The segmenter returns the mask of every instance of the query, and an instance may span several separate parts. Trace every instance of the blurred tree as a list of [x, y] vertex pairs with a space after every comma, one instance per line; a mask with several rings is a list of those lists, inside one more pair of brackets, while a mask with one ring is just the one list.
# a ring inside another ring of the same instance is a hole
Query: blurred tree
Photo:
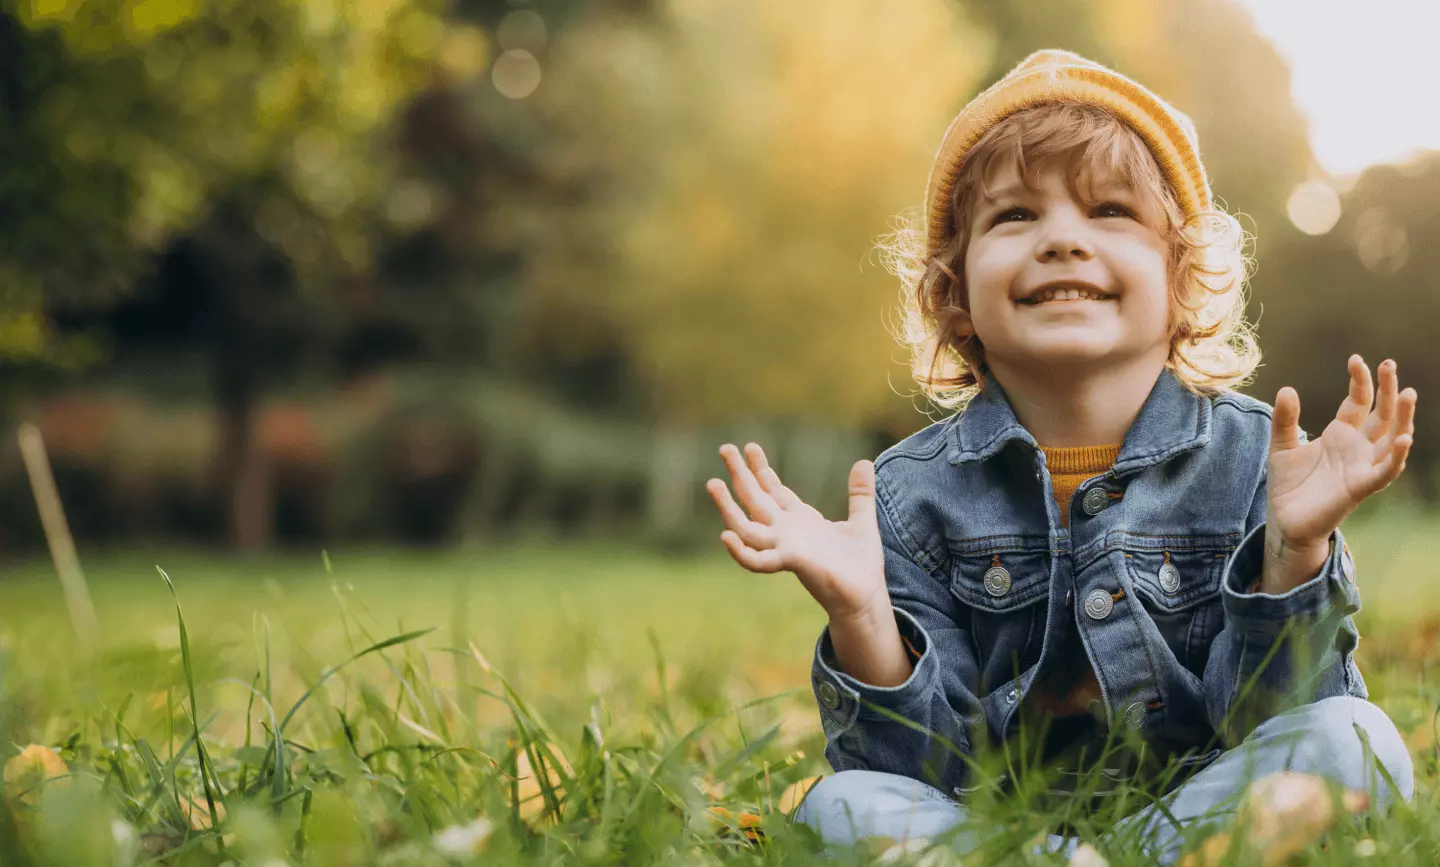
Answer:
[[241, 4], [204, 4], [186, 0], [0, 0], [0, 88], [9, 120], [0, 131], [0, 181], [8, 225], [0, 260], [9, 291], [0, 298], [0, 343], [41, 354], [48, 345], [38, 303], [61, 309], [110, 297], [130, 286], [156, 251], [183, 237], [174, 254], [204, 263], [188, 271], [214, 299], [208, 309], [215, 393], [225, 432], [217, 462], [229, 493], [232, 535], [241, 548], [263, 545], [267, 531], [253, 444], [254, 409], [269, 372], [289, 370], [271, 350], [306, 331], [292, 314], [302, 309], [330, 314], [345, 308], [346, 277], [372, 268], [373, 239], [394, 207], [393, 162], [383, 136], [395, 111], [439, 72], [472, 75], [484, 68], [489, 43], [471, 28], [446, 28], [438, 0], [270, 0]]
[[[1106, 62], [1106, 44], [1097, 38], [1097, 22], [1092, 7], [1103, 0], [1048, 0], [1042, 14], [1037, 14], [1036, 5], [1022, 0], [965, 0], [959, 4], [970, 21], [992, 37], [995, 46], [990, 61], [979, 82], [983, 87], [999, 79], [1025, 57], [1037, 50], [1060, 48]], [[1140, 9], [1126, 10], [1126, 16], [1137, 14], [1148, 17], [1147, 3], [1131, 2]]]
[[822, 16], [803, 4], [688, 2], [668, 3], [657, 25], [592, 20], [553, 45], [549, 84], [540, 107], [551, 120], [574, 132], [554, 159], [610, 180], [610, 194], [595, 207], [520, 212], [535, 251], [535, 329], [591, 346], [617, 328], [650, 401], [647, 413], [658, 420], [654, 513], [680, 522], [694, 487], [694, 426], [740, 415], [801, 416], [857, 424], [895, 401], [888, 372], [904, 373], [883, 323], [895, 297], [895, 283], [877, 266], [867, 274], [860, 267], [891, 216], [920, 198], [933, 144], [988, 62], [988, 46], [947, 2], [830, 5]]
[[[123, 230], [124, 207], [130, 193], [128, 176], [110, 166], [93, 162], [76, 152], [105, 145], [87, 142], [85, 128], [66, 129], [53, 118], [76, 92], [107, 76], [106, 70], [75, 69], [67, 65], [64, 44], [52, 34], [36, 35], [26, 30], [7, 5], [0, 5], [0, 224], [6, 228], [0, 235], [0, 366], [7, 374], [6, 404], [13, 400], [15, 383], [47, 364], [70, 364], [88, 357], [83, 341], [60, 342], [48, 327], [43, 302], [47, 296], [69, 300], [114, 298], [125, 286], [136, 257], [128, 256], [129, 242]], [[124, 110], [121, 106], [105, 105], [108, 111]]]

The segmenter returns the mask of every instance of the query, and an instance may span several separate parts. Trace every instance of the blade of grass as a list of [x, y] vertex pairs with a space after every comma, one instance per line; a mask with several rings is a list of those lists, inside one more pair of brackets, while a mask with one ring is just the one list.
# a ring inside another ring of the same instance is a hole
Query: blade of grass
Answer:
[[[195, 740], [202, 784], [212, 822], [211, 829], [220, 830], [220, 820], [215, 806], [216, 794], [212, 788], [211, 779], [215, 774], [201, 735], [192, 661], [187, 630], [176, 588], [166, 572], [157, 565], [157, 570], [164, 580], [174, 599], [179, 630], [182, 664], [190, 701], [190, 715], [195, 733]], [[223, 841], [219, 843], [221, 855], [225, 855], [225, 847]]]
[[321, 685], [336, 673], [351, 663], [363, 657], [389, 647], [408, 642], [434, 631], [435, 627], [409, 632], [375, 643], [325, 671], [309, 689], [294, 704], [281, 722], [279, 727], [283, 731], [299, 709]]
[[[278, 804], [288, 796], [286, 789], [285, 742], [284, 738], [274, 737], [273, 733], [279, 730], [274, 709], [267, 696], [259, 692], [254, 686], [234, 678], [223, 678], [218, 682], [239, 684], [250, 692], [252, 702], [256, 697], [262, 702], [270, 720], [270, 728], [274, 750], [268, 750], [274, 757], [274, 763], [271, 769], [271, 804]], [[247, 734], [246, 745], [250, 745], [249, 726], [249, 717], [247, 712]], [[241, 792], [245, 791], [242, 778]]]

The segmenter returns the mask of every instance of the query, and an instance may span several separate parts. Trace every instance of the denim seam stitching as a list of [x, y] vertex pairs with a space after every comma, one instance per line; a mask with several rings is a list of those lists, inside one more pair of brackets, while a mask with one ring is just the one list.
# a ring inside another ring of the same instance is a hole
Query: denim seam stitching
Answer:
[[912, 448], [904, 446], [904, 441], [895, 444], [883, 451], [874, 462], [877, 470], [882, 466], [896, 459], [903, 457], [918, 461], [928, 461], [944, 450], [947, 444], [943, 431], [933, 442], [926, 445], [922, 448]]
[[906, 559], [916, 563], [930, 575], [934, 577], [939, 565], [936, 558], [918, 545], [910, 536], [909, 529], [898, 519], [891, 497], [888, 492], [888, 484], [878, 472], [875, 474], [877, 511], [882, 514], [889, 525], [901, 553]]

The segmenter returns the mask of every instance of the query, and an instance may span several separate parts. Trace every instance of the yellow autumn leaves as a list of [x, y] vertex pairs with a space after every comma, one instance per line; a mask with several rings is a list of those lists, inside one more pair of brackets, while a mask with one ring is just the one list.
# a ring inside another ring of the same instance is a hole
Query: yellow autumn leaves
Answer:
[[4, 768], [4, 796], [7, 802], [32, 807], [36, 805], [46, 784], [51, 782], [64, 783], [68, 777], [69, 768], [54, 749], [38, 744], [30, 744], [6, 762]]

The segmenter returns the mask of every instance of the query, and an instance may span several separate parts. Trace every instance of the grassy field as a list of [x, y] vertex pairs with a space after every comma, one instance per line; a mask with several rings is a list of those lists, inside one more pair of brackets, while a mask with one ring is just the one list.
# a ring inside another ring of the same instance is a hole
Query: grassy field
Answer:
[[[31, 747], [7, 772], [5, 809], [0, 810], [0, 864], [441, 864], [452, 863], [792, 863], [813, 861], [816, 840], [784, 819], [808, 780], [829, 772], [808, 679], [810, 655], [824, 616], [790, 575], [754, 576], [733, 565], [717, 543], [708, 553], [666, 557], [620, 545], [528, 543], [463, 553], [330, 552], [239, 561], [180, 551], [82, 552], [103, 631], [103, 651], [93, 663], [79, 658], [53, 569], [43, 560], [0, 565], [0, 757]], [[1436, 863], [1440, 848], [1433, 723], [1440, 692], [1430, 673], [1440, 655], [1440, 522], [1398, 510], [1374, 512], [1345, 527], [1365, 593], [1360, 660], [1374, 699], [1388, 710], [1412, 743], [1422, 790], [1413, 809], [1341, 827], [1301, 857], [1305, 863], [1349, 863], [1370, 856], [1392, 863]], [[984, 818], [1003, 829], [973, 863], [1019, 859], [1050, 818], [1012, 805]], [[1098, 837], [1112, 817], [1094, 816], [1087, 830], [1113, 864], [1136, 863], [1123, 843]], [[1221, 863], [1260, 863], [1239, 848]], [[846, 856], [862, 863], [875, 855], [863, 848]], [[955, 862], [937, 848], [928, 863]], [[174, 596], [155, 566], [173, 579]]]

